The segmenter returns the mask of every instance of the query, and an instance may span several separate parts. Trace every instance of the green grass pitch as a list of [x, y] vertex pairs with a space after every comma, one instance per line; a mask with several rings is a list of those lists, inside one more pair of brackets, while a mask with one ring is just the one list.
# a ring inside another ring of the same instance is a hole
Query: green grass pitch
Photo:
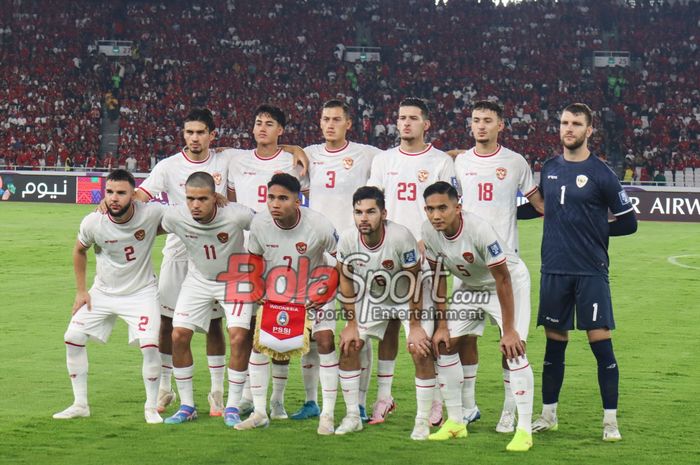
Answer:
[[[444, 443], [416, 443], [409, 439], [415, 411], [413, 368], [402, 346], [393, 387], [399, 409], [386, 422], [347, 437], [318, 437], [315, 422], [276, 421], [266, 430], [238, 432], [225, 428], [221, 419], [203, 416], [196, 422], [179, 426], [146, 425], [141, 414], [144, 400], [140, 351], [126, 345], [126, 325], [118, 324], [108, 345], [89, 344], [90, 365], [89, 388], [92, 418], [69, 421], [55, 421], [50, 416], [73, 402], [62, 339], [69, 317], [75, 288], [70, 254], [81, 218], [94, 207], [4, 203], [0, 204], [0, 261], [2, 273], [0, 292], [4, 305], [0, 313], [0, 391], [3, 397], [0, 412], [0, 464], [112, 464], [351, 463], [516, 463], [520, 464], [591, 463], [639, 464], [644, 463], [698, 464], [696, 425], [698, 413], [700, 334], [700, 224], [641, 223], [636, 236], [611, 239], [611, 282], [617, 326], [613, 340], [621, 372], [619, 422], [624, 441], [614, 444], [602, 443], [601, 409], [594, 358], [582, 333], [573, 333], [567, 353], [567, 371], [559, 409], [560, 431], [535, 435], [535, 447], [527, 454], [515, 456], [504, 451], [509, 438], [494, 431], [503, 397], [496, 328], [489, 328], [481, 341], [477, 397], [483, 419], [470, 427], [469, 439]], [[541, 368], [544, 343], [543, 331], [534, 327], [538, 298], [541, 221], [520, 222], [523, 257], [531, 270], [533, 314], [528, 351], [535, 373], [535, 413], [539, 413]], [[195, 396], [204, 408], [209, 381], [201, 335], [195, 338]], [[292, 365], [285, 404], [290, 412], [304, 401], [298, 361]], [[344, 415], [344, 404], [339, 391], [335, 423]], [[159, 267], [161, 238], [153, 255]], [[368, 403], [373, 401], [377, 383], [373, 380]], [[88, 267], [95, 269], [92, 254]], [[679, 256], [674, 265], [667, 258]]]

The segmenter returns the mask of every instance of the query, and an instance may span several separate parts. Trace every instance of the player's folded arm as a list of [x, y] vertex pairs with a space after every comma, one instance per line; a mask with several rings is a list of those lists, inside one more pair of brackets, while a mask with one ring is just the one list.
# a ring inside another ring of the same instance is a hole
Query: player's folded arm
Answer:
[[632, 234], [637, 231], [638, 224], [636, 216], [633, 210], [630, 211], [617, 216], [615, 220], [609, 223], [609, 236], [623, 236]]

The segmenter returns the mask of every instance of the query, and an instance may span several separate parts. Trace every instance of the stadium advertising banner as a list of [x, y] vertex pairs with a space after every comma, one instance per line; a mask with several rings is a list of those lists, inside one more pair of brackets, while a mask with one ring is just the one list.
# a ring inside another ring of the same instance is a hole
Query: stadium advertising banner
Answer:
[[700, 191], [691, 192], [687, 189], [671, 190], [673, 188], [632, 186], [624, 186], [639, 220], [660, 221], [700, 222]]

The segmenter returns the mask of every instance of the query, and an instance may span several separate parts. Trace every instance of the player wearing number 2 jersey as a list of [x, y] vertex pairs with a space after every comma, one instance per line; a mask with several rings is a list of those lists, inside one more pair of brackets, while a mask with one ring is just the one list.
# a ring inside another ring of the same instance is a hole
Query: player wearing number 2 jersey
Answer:
[[[159, 316], [156, 281], [151, 262], [151, 251], [164, 210], [162, 205], [133, 202], [135, 182], [133, 176], [125, 170], [116, 170], [107, 175], [105, 197], [108, 210], [106, 215], [95, 211], [84, 218], [81, 224], [73, 255], [77, 289], [72, 318], [64, 337], [67, 353], [67, 365], [74, 393], [74, 404], [53, 416], [57, 419], [67, 419], [90, 416], [87, 395], [88, 358], [85, 346], [89, 337], [107, 343], [117, 317], [125, 320], [128, 326], [129, 342], [140, 346], [143, 356], [142, 374], [146, 389], [145, 418], [148, 423], [159, 423], [163, 421], [156, 411], [160, 366], [158, 351]], [[87, 292], [86, 281], [87, 250], [94, 246], [97, 269], [93, 286]]]
[[[382, 188], [385, 194], [388, 219], [408, 228], [417, 240], [422, 256], [424, 249], [420, 227], [424, 219], [424, 206], [423, 191], [430, 185], [437, 181], [456, 182], [453, 161], [448, 155], [425, 142], [425, 134], [431, 126], [427, 104], [423, 100], [415, 98], [407, 98], [400, 103], [397, 124], [401, 140], [400, 145], [377, 155], [374, 159], [368, 184]], [[394, 368], [398, 347], [398, 335], [400, 324], [393, 320], [389, 325], [383, 339], [379, 345], [379, 356], [377, 376], [379, 390], [377, 400], [373, 408], [372, 423], [381, 423], [394, 406], [391, 390]], [[432, 280], [424, 279], [422, 308], [430, 308], [432, 303], [429, 299]], [[431, 413], [431, 422], [439, 423], [441, 419], [441, 405], [438, 400], [440, 390], [436, 389], [435, 413]], [[423, 263], [424, 271], [428, 264]]]

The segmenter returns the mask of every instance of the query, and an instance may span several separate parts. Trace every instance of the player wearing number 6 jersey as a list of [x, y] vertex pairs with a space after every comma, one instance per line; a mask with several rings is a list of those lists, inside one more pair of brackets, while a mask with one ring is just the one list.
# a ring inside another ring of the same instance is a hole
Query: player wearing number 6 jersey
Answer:
[[[148, 423], [159, 423], [163, 421], [156, 411], [160, 366], [158, 347], [159, 314], [156, 281], [151, 262], [151, 251], [164, 210], [162, 205], [133, 202], [135, 182], [131, 173], [120, 169], [112, 172], [107, 176], [105, 192], [107, 214], [93, 212], [83, 219], [73, 253], [73, 258], [77, 289], [72, 318], [64, 337], [67, 354], [67, 365], [74, 393], [74, 403], [65, 410], [54, 415], [55, 420], [90, 416], [87, 395], [88, 362], [86, 344], [90, 337], [104, 343], [108, 340], [117, 317], [125, 320], [128, 326], [129, 344], [139, 344], [143, 355], [142, 375], [146, 389], [145, 418]], [[90, 290], [86, 289], [87, 250], [94, 245], [97, 267], [94, 283]]]
[[[568, 331], [574, 329], [574, 307], [577, 328], [587, 331], [588, 339], [598, 364], [598, 379], [603, 406], [603, 441], [617, 441], [621, 439], [616, 416], [618, 397], [619, 372], [611, 341], [611, 330], [615, 328], [608, 279], [609, 259], [607, 249], [610, 236], [633, 234], [637, 227], [633, 206], [615, 174], [599, 159], [588, 150], [587, 142], [593, 130], [591, 110], [586, 104], [574, 103], [563, 109], [560, 121], [560, 134], [564, 154], [550, 160], [543, 166], [540, 189], [544, 197], [545, 213], [541, 252], [542, 260], [538, 325], [544, 325], [547, 339], [542, 378], [543, 409], [541, 417], [533, 423], [533, 432], [558, 429], [558, 422], [556, 412], [559, 393], [563, 382], [565, 351], [568, 340]], [[614, 222], [608, 223], [608, 209], [617, 218]]]
[[[377, 155], [373, 161], [370, 178], [367, 184], [379, 187], [384, 190], [386, 200], [387, 218], [408, 228], [417, 240], [422, 256], [424, 252], [424, 246], [421, 235], [421, 225], [424, 220], [423, 209], [425, 205], [423, 193], [428, 186], [438, 181], [455, 182], [454, 163], [448, 155], [425, 142], [425, 134], [431, 126], [428, 107], [423, 100], [415, 98], [406, 98], [400, 104], [397, 125], [401, 140], [400, 145]], [[399, 322], [394, 320], [389, 325], [383, 339], [379, 345], [377, 380], [379, 386], [377, 401], [374, 405], [371, 423], [380, 423], [395, 406], [391, 394], [391, 388], [398, 345]], [[440, 423], [442, 418], [442, 407], [439, 397], [439, 390], [436, 388], [434, 407], [430, 417], [432, 423]], [[423, 299], [422, 308], [431, 308], [430, 295], [431, 279], [424, 279], [423, 284]], [[425, 261], [422, 266], [427, 269]]]
[[[455, 157], [455, 169], [462, 193], [462, 211], [473, 213], [488, 221], [509, 248], [517, 254], [519, 250], [516, 211], [516, 198], [520, 191], [536, 209], [542, 211], [542, 199], [529, 166], [523, 156], [500, 145], [498, 141], [499, 135], [504, 128], [503, 111], [499, 104], [491, 101], [476, 101], [473, 107], [471, 117], [471, 128], [476, 144], [473, 148]], [[475, 389], [478, 364], [477, 336], [470, 336], [466, 340], [460, 355], [464, 377], [463, 390], [464, 421], [471, 422], [481, 417], [475, 399]], [[502, 413], [496, 428], [500, 433], [512, 433], [515, 429], [516, 402], [511, 389], [510, 371], [504, 357], [502, 363], [505, 397]], [[530, 320], [529, 278], [527, 288], [523, 290], [522, 301], [519, 308], [527, 313], [519, 318]]]
[[229, 398], [224, 414], [224, 422], [231, 427], [240, 421], [237, 409], [246, 375], [246, 370], [252, 342], [248, 336], [253, 310], [252, 303], [225, 302], [225, 282], [217, 282], [217, 276], [228, 269], [229, 256], [244, 253], [243, 231], [249, 229], [254, 213], [251, 209], [235, 203], [218, 208], [216, 204], [214, 177], [205, 172], [195, 172], [187, 179], [185, 187], [187, 207], [170, 207], [162, 219], [162, 230], [177, 235], [186, 247], [190, 265], [177, 300], [173, 321], [173, 354], [174, 374], [181, 401], [180, 409], [164, 423], [176, 424], [195, 419], [197, 415], [193, 393], [193, 382], [194, 366], [190, 345], [194, 331], [206, 332], [209, 327], [212, 306], [218, 302], [224, 310], [231, 344], [231, 353], [229, 365]]

